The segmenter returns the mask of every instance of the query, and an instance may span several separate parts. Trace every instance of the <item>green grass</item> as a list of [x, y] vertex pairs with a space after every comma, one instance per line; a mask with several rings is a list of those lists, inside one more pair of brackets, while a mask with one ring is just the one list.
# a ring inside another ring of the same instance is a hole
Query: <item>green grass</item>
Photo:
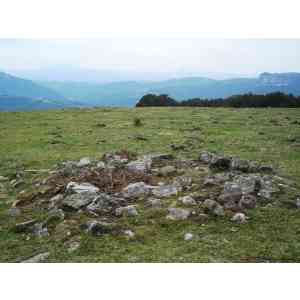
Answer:
[[[300, 119], [300, 109], [268, 109], [176, 108], [112, 109], [95, 109], [34, 112], [0, 113], [0, 175], [13, 176], [17, 169], [42, 169], [49, 168], [60, 161], [78, 159], [85, 156], [99, 158], [106, 152], [123, 149], [134, 151], [140, 154], [154, 152], [172, 152], [170, 144], [188, 144], [185, 151], [174, 152], [179, 156], [196, 158], [202, 150], [211, 150], [230, 155], [274, 165], [280, 174], [300, 184], [300, 126], [290, 123]], [[256, 261], [300, 261], [300, 211], [281, 207], [255, 210], [250, 212], [251, 220], [248, 224], [237, 226], [224, 218], [209, 221], [205, 226], [190, 221], [174, 223], [165, 220], [165, 212], [152, 212], [141, 207], [141, 214], [136, 221], [128, 220], [120, 221], [137, 232], [137, 239], [129, 240], [120, 236], [107, 236], [100, 238], [83, 235], [81, 247], [72, 254], [68, 253], [62, 243], [53, 238], [25, 240], [22, 235], [12, 233], [9, 229], [15, 221], [5, 213], [15, 195], [12, 190], [6, 199], [0, 200], [0, 261], [15, 261], [43, 251], [50, 250], [51, 254], [49, 261], [106, 262], [225, 262]], [[182, 240], [185, 232], [192, 232], [198, 237], [189, 243]], [[134, 118], [141, 118], [142, 126], [134, 126]], [[134, 139], [137, 134], [147, 137], [146, 141]], [[27, 174], [26, 180], [30, 183], [33, 178]], [[296, 138], [296, 142], [291, 142], [288, 138]], [[96, 124], [107, 124], [103, 128]]]

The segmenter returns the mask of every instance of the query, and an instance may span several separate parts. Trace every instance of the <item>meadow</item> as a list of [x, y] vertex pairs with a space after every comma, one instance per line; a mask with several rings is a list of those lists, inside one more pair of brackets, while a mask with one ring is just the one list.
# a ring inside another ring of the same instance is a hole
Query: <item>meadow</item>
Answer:
[[[25, 112], [0, 112], [0, 175], [13, 178], [18, 170], [25, 170], [25, 185], [30, 184], [35, 176], [40, 175], [34, 171], [52, 168], [56, 163], [68, 160], [77, 160], [85, 156], [100, 159], [104, 153], [121, 150], [127, 150], [141, 154], [163, 152], [172, 153], [178, 157], [198, 158], [201, 151], [206, 150], [227, 155], [231, 155], [272, 165], [279, 174], [295, 181], [300, 190], [300, 109], [268, 108], [262, 109], [196, 108], [137, 108], [133, 109], [117, 108], [96, 108], [94, 109], [71, 109], [55, 111]], [[16, 195], [16, 191], [10, 190], [0, 198], [0, 262], [13, 262], [44, 251], [51, 251], [49, 262], [266, 262], [300, 262], [300, 211], [283, 205], [278, 207], [264, 208], [257, 208], [250, 212], [250, 221], [240, 227], [220, 217], [203, 225], [197, 225], [187, 220], [174, 224], [168, 223], [160, 213], [144, 209], [136, 220], [120, 220], [136, 227], [137, 237], [133, 242], [123, 237], [105, 236], [101, 238], [84, 235], [79, 249], [71, 253], [67, 252], [61, 242], [51, 237], [41, 239], [35, 238], [27, 240], [21, 235], [11, 232], [12, 218], [6, 213]], [[184, 232], [194, 232], [198, 238], [189, 242], [183, 241]], [[180, 150], [171, 149], [172, 144], [185, 146]], [[134, 120], [141, 119], [141, 126], [135, 126]]]

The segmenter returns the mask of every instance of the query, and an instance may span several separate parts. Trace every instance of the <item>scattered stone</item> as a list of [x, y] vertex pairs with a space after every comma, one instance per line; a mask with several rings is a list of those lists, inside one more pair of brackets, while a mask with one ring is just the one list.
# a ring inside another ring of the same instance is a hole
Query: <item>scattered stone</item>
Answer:
[[89, 157], [83, 157], [85, 158], [81, 158], [79, 162], [77, 163], [77, 167], [85, 167], [90, 165], [91, 163], [91, 161]]
[[236, 213], [231, 219], [231, 221], [235, 222], [239, 224], [243, 224], [247, 222], [247, 218], [248, 219], [244, 213]]
[[126, 165], [126, 168], [131, 171], [144, 173], [148, 172], [151, 168], [151, 160], [149, 159], [144, 159], [142, 160], [138, 160], [130, 162]]
[[121, 204], [125, 203], [125, 199], [121, 198], [114, 197], [104, 193], [100, 193], [102, 194], [97, 195], [91, 203], [87, 206], [87, 210], [90, 211], [97, 213], [108, 213], [113, 211], [116, 207], [121, 205]]
[[47, 224], [47, 225], [54, 222], [63, 221], [65, 217], [65, 214], [62, 209], [53, 209], [49, 211], [47, 219], [46, 218], [45, 224]]
[[299, 209], [300, 209], [300, 198], [297, 198], [296, 201], [296, 208]]
[[49, 233], [47, 228], [44, 223], [35, 223], [32, 228], [32, 231], [33, 235], [39, 238], [41, 238], [49, 236]]
[[125, 230], [124, 233], [128, 238], [134, 238], [135, 237], [135, 233], [133, 231], [129, 230]]
[[211, 213], [216, 216], [224, 216], [225, 213], [223, 208], [219, 203], [214, 200], [208, 199], [207, 199], [202, 203], [204, 210], [205, 210]]
[[161, 208], [163, 205], [162, 200], [157, 198], [151, 198], [147, 200], [146, 205], [153, 208]]
[[21, 263], [39, 263], [45, 261], [50, 255], [50, 253], [48, 252], [44, 252], [46, 253], [41, 253], [26, 260], [21, 261]]
[[21, 215], [21, 211], [20, 209], [16, 207], [13, 207], [8, 210], [8, 215], [12, 217], [17, 217]]
[[88, 205], [93, 201], [94, 201], [97, 196], [97, 194], [88, 192], [82, 192], [79, 194], [73, 194], [66, 197], [62, 202], [62, 207], [65, 209], [72, 209], [77, 210]]
[[232, 158], [230, 167], [231, 167], [232, 170], [235, 170], [243, 172], [248, 172], [250, 168], [249, 162], [246, 160], [242, 160], [238, 158]]
[[124, 216], [133, 217], [138, 215], [138, 212], [135, 206], [136, 205], [128, 205], [130, 206], [120, 207], [115, 210], [115, 215], [118, 216]]
[[225, 171], [230, 169], [231, 164], [231, 160], [229, 158], [225, 157], [215, 157], [210, 163], [209, 167], [212, 169], [217, 170]]
[[38, 220], [33, 219], [25, 222], [19, 223], [18, 223], [14, 226], [14, 230], [17, 234], [18, 233], [30, 232], [33, 226], [37, 221]]
[[218, 199], [218, 202], [222, 204], [225, 204], [230, 202], [235, 204], [239, 203], [240, 199], [241, 199], [243, 194], [240, 192], [231, 192], [233, 193], [229, 193], [221, 194]]
[[99, 188], [92, 185], [93, 184], [87, 183], [83, 183], [79, 184], [75, 182], [69, 182], [66, 188], [67, 193], [68, 192], [75, 193], [83, 193], [87, 192], [91, 193], [95, 193], [99, 192]]
[[173, 185], [177, 187], [178, 191], [185, 191], [190, 189], [192, 185], [193, 181], [193, 179], [191, 177], [187, 176], [179, 176], [178, 178], [177, 176], [173, 182]]
[[176, 168], [174, 166], [168, 165], [169, 166], [165, 166], [159, 169], [158, 174], [159, 175], [165, 177], [173, 175], [176, 173]]
[[153, 195], [157, 197], [168, 197], [173, 196], [178, 194], [178, 188], [174, 185], [165, 185], [157, 187], [152, 190]]
[[67, 251], [70, 253], [72, 253], [78, 249], [79, 249], [80, 245], [80, 242], [78, 241], [72, 241], [67, 244], [68, 246]]
[[186, 205], [197, 205], [197, 202], [190, 196], [183, 196], [185, 197], [181, 197], [177, 200], [179, 201], [183, 204]]
[[143, 182], [136, 182], [138, 183], [133, 183], [128, 185], [127, 187], [123, 189], [123, 193], [126, 198], [136, 198], [148, 196], [151, 191], [151, 189], [152, 187], [148, 185]]
[[274, 174], [275, 172], [272, 166], [262, 165], [264, 166], [260, 166], [259, 169], [260, 172], [265, 173]]
[[244, 194], [239, 202], [239, 207], [242, 209], [251, 209], [255, 208], [257, 202], [257, 198], [254, 196], [248, 194]]
[[0, 182], [5, 182], [9, 180], [10, 179], [4, 176], [0, 176]]
[[203, 163], [210, 164], [212, 161], [216, 156], [215, 154], [205, 151], [201, 153], [199, 159], [199, 160], [203, 162]]
[[95, 221], [90, 221], [83, 227], [86, 227], [86, 232], [96, 236], [100, 236], [104, 234], [108, 234], [112, 232], [114, 229], [114, 224], [103, 222], [97, 221], [93, 220]]
[[99, 163], [98, 161], [96, 167], [99, 169], [104, 169], [106, 166], [104, 162], [103, 161], [99, 161]]
[[50, 204], [49, 202], [49, 207], [47, 208], [52, 209], [60, 205], [64, 198], [63, 194], [58, 194], [56, 195], [49, 200]]
[[256, 193], [260, 190], [261, 186], [261, 179], [259, 176], [255, 175], [243, 176], [245, 175], [238, 175], [240, 176], [236, 176], [232, 182], [226, 182], [224, 186], [224, 193], [236, 193], [241, 192], [247, 194]]
[[193, 239], [194, 237], [195, 236], [191, 233], [185, 233], [184, 238], [185, 241], [189, 241]]
[[191, 213], [190, 210], [179, 208], [169, 208], [168, 210], [169, 214], [167, 215], [167, 219], [174, 220], [174, 221], [179, 220], [185, 220], [189, 217]]

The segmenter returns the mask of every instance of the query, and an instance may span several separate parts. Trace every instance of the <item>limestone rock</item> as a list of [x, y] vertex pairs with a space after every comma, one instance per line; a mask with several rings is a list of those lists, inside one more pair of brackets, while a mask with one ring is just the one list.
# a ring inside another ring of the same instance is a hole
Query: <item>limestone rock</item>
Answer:
[[190, 210], [181, 208], [169, 208], [168, 210], [169, 214], [167, 215], [167, 219], [174, 220], [174, 221], [179, 220], [186, 220], [190, 215], [191, 214]]
[[87, 210], [90, 211], [97, 213], [108, 213], [113, 211], [116, 207], [121, 205], [121, 204], [125, 203], [125, 199], [121, 198], [114, 197], [104, 193], [101, 193], [95, 197], [91, 203], [87, 206]]
[[151, 189], [152, 187], [148, 185], [143, 182], [138, 182], [130, 184], [128, 186], [123, 189], [123, 193], [126, 198], [136, 198], [148, 196], [151, 191]]
[[68, 209], [68, 208], [72, 209], [77, 210], [88, 205], [92, 202], [97, 198], [97, 194], [88, 192], [82, 192], [78, 194], [73, 194], [66, 197], [65, 198], [62, 202], [62, 206], [64, 209]]
[[138, 212], [135, 205], [128, 205], [130, 206], [120, 207], [115, 210], [116, 217], [117, 216], [124, 216], [133, 217], [138, 215]]
[[178, 188], [174, 185], [164, 185], [157, 187], [152, 190], [153, 195], [157, 197], [168, 197], [173, 196], [178, 194]]
[[45, 261], [50, 255], [50, 253], [48, 252], [44, 252], [46, 253], [41, 253], [21, 262], [22, 263], [39, 263]]
[[185, 241], [189, 241], [193, 239], [194, 237], [195, 236], [191, 233], [185, 233], [184, 238]]
[[87, 192], [91, 193], [95, 193], [99, 192], [99, 188], [89, 183], [79, 183], [81, 184], [74, 182], [69, 182], [66, 188], [67, 193], [68, 192], [75, 193], [83, 193]]
[[180, 202], [185, 205], [197, 205], [197, 202], [190, 196], [183, 196], [185, 197], [181, 197], [177, 200]]
[[79, 162], [77, 163], [77, 167], [85, 167], [90, 165], [91, 163], [91, 161], [89, 157], [83, 157], [85, 158], [81, 158]]
[[246, 223], [248, 218], [246, 216], [244, 213], [236, 213], [231, 219], [231, 221], [241, 224], [242, 224]]

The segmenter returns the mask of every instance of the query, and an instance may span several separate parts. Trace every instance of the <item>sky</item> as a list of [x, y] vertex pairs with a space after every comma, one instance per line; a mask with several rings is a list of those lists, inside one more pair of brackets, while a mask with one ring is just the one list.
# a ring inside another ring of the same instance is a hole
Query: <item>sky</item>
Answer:
[[70, 39], [52, 40], [0, 39], [0, 69], [4, 71], [18, 69], [27, 70], [49, 68], [56, 66], [80, 67], [86, 69], [121, 71], [150, 72], [158, 73], [163, 72], [176, 74], [177, 76], [189, 74], [191, 75], [215, 73], [221, 73], [255, 76], [262, 72], [300, 72], [300, 39], [194, 39], [137, 39], [116, 38], [112, 39]]

